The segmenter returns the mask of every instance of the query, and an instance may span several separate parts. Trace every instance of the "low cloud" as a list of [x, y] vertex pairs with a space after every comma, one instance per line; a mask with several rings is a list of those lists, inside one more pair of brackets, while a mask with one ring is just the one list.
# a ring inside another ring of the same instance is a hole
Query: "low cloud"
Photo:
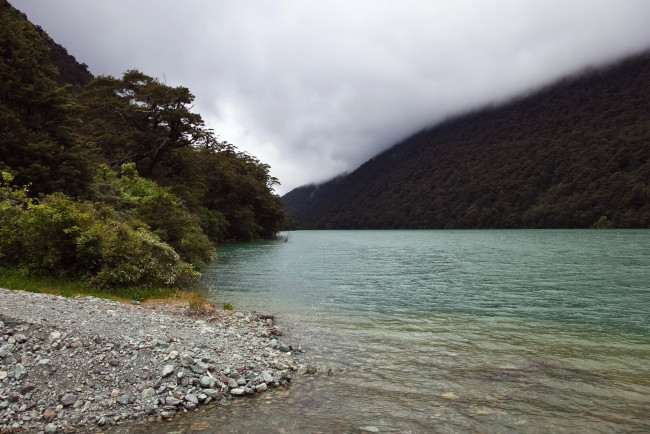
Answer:
[[94, 74], [121, 75], [125, 70], [135, 68], [173, 84], [187, 86], [196, 96], [196, 109], [220, 137], [272, 166], [271, 173], [281, 180], [280, 194], [303, 184], [322, 181], [355, 167], [405, 136], [450, 115], [491, 102], [497, 102], [535, 88], [589, 65], [597, 65], [650, 47], [650, 2], [644, 0], [504, 1], [467, 1], [432, 2], [425, 0], [387, 1], [339, 0], [327, 1], [274, 1], [236, 0], [228, 1], [114, 0], [110, 2], [15, 0], [11, 3], [44, 29], [81, 62], [87, 63]]

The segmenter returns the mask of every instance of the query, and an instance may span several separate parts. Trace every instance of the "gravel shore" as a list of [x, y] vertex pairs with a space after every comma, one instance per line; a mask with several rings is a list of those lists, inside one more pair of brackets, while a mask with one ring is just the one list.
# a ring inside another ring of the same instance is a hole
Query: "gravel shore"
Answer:
[[71, 298], [0, 289], [0, 432], [75, 432], [96, 431], [116, 425], [147, 421], [152, 423], [171, 418], [178, 412], [191, 411], [204, 404], [224, 402], [242, 396], [264, 392], [269, 388], [286, 384], [295, 372], [304, 373], [314, 369], [299, 364], [296, 354], [302, 350], [284, 343], [272, 316], [253, 313], [219, 311], [200, 319], [191, 318], [185, 308], [161, 304], [144, 307], [135, 303], [130, 305], [93, 297]]

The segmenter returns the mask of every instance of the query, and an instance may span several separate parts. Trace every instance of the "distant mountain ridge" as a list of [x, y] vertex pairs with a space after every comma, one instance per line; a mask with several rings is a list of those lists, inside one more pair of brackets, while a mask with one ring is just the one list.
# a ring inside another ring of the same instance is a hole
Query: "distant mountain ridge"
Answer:
[[322, 184], [299, 187], [283, 196], [287, 211], [295, 220], [293, 228], [316, 229], [462, 228], [576, 228], [597, 227], [650, 228], [650, 50], [608, 66], [563, 79], [532, 94], [495, 107], [490, 107], [459, 116], [419, 132], [369, 160], [354, 171]]

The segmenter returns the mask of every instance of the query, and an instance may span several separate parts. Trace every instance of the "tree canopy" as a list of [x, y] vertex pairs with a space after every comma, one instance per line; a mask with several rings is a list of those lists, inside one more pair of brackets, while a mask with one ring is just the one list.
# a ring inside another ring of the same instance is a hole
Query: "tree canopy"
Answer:
[[4, 0], [0, 0], [0, 170], [3, 179], [0, 194], [0, 265], [16, 265], [27, 272], [83, 277], [102, 286], [186, 285], [196, 280], [199, 267], [214, 258], [214, 243], [228, 241], [248, 241], [276, 235], [286, 216], [281, 199], [272, 190], [278, 181], [269, 175], [269, 166], [217, 137], [193, 108], [194, 95], [185, 87], [172, 87], [135, 69], [127, 71], [119, 78], [107, 76], [91, 77], [88, 70]]

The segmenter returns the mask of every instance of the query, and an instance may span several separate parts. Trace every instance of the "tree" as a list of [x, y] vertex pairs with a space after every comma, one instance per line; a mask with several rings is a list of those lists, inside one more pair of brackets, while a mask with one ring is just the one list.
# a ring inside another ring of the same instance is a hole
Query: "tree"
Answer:
[[30, 183], [30, 192], [34, 194], [61, 191], [74, 195], [80, 195], [91, 180], [92, 169], [86, 148], [72, 132], [75, 121], [75, 107], [67, 86], [62, 86], [57, 83], [58, 72], [47, 57], [49, 49], [44, 37], [17, 11], [4, 0], [0, 4], [0, 165], [15, 174], [17, 183], [25, 184]]
[[99, 149], [105, 160], [112, 167], [119, 167], [122, 163], [136, 162], [138, 172], [144, 176], [158, 179], [166, 177], [173, 169], [174, 163], [170, 156], [174, 149], [184, 148], [215, 139], [210, 131], [204, 128], [204, 123], [200, 115], [192, 112], [191, 107], [194, 97], [186, 87], [169, 87], [160, 81], [135, 70], [125, 72], [121, 79], [103, 76], [97, 78], [90, 82], [80, 96], [80, 102], [83, 107], [84, 120], [83, 133], [95, 147]]

